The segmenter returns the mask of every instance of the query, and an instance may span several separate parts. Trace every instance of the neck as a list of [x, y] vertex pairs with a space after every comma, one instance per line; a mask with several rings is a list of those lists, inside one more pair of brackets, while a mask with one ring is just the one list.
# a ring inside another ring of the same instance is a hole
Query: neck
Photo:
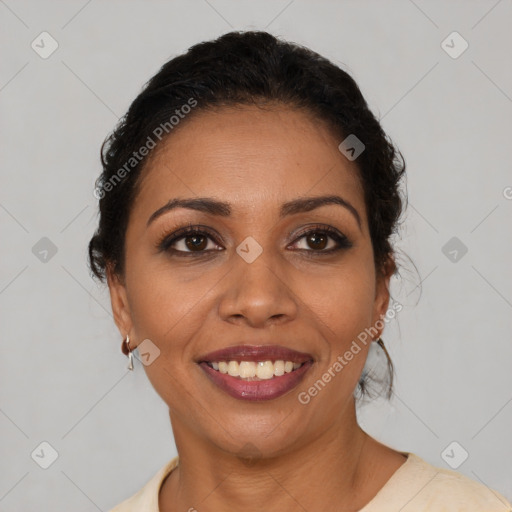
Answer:
[[351, 402], [335, 424], [319, 436], [282, 455], [243, 462], [239, 457], [219, 449], [207, 440], [199, 436], [170, 413], [175, 440], [179, 455], [179, 465], [163, 483], [159, 497], [160, 511], [185, 510], [223, 511], [227, 508], [249, 512], [262, 510], [285, 512], [300, 509], [311, 510], [360, 509], [373, 497], [391, 474], [378, 472], [375, 461], [383, 456], [382, 445], [371, 438], [357, 424], [354, 402]]

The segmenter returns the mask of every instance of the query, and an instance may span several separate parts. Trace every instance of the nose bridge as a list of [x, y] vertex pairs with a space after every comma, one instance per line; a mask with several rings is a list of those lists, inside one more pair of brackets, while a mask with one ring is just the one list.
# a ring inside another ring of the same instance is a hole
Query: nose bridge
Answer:
[[288, 284], [278, 257], [272, 249], [264, 249], [255, 240], [249, 237], [237, 247], [237, 253], [233, 255], [232, 270], [229, 274], [229, 284], [226, 292], [222, 297], [219, 309], [221, 316], [226, 320], [235, 317], [243, 317], [253, 326], [262, 325], [269, 321], [283, 320], [287, 317], [292, 318], [296, 313], [296, 302]]

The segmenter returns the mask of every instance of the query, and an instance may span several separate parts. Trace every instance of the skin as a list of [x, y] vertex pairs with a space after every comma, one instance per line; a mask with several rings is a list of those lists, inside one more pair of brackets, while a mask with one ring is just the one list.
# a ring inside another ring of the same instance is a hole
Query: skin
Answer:
[[[316, 382], [349, 347], [357, 335], [383, 317], [388, 307], [390, 270], [383, 275], [376, 273], [363, 193], [355, 162], [348, 161], [336, 148], [341, 141], [324, 123], [305, 112], [282, 106], [269, 109], [247, 106], [198, 112], [185, 121], [154, 151], [144, 170], [142, 182], [132, 210], [126, 234], [124, 275], [107, 274], [115, 321], [123, 337], [129, 334], [131, 349], [148, 338], [160, 349], [160, 356], [144, 369], [153, 386], [167, 405], [181, 463], [163, 483], [159, 497], [160, 511], [190, 510], [209, 511], [238, 510], [296, 511], [358, 510], [368, 503], [406, 459], [404, 455], [374, 440], [357, 425], [353, 393], [365, 363], [370, 342], [306, 405], [300, 404], [296, 396]], [[277, 399], [261, 402], [239, 401], [212, 384], [194, 359], [213, 350], [244, 343], [282, 345], [313, 355], [314, 363], [299, 386]], [[172, 233], [187, 223], [205, 225], [219, 235], [217, 241], [206, 238], [202, 256], [186, 245], [183, 238], [172, 245], [176, 250], [188, 251], [189, 258], [156, 249], [161, 236]], [[222, 217], [182, 208], [165, 213], [147, 226], [148, 218], [171, 199], [209, 196], [232, 204], [233, 215]], [[336, 204], [282, 218], [277, 214], [282, 203], [301, 197], [338, 194], [351, 203], [360, 215], [361, 227], [350, 210]], [[353, 246], [328, 255], [318, 253], [337, 245], [330, 237], [326, 246], [320, 249], [298, 233], [318, 223], [329, 225], [348, 237]], [[236, 247], [250, 235], [264, 248], [262, 254], [250, 264], [236, 253]]]

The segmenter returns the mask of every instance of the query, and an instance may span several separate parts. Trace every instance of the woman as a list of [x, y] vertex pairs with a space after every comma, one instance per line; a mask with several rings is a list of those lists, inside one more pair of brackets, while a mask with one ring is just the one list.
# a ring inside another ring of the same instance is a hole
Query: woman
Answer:
[[199, 44], [165, 64], [136, 99], [102, 150], [103, 171], [95, 191], [100, 200], [100, 222], [89, 248], [92, 272], [108, 281], [115, 321], [123, 337], [122, 350], [132, 360], [136, 348], [153, 387], [167, 404], [178, 454], [137, 493], [112, 510], [118, 512], [141, 510], [146, 512], [243, 510], [292, 511], [350, 510], [369, 512], [420, 510], [509, 511], [505, 497], [457, 473], [433, 467], [413, 453], [396, 451], [369, 436], [356, 422], [355, 399], [369, 390], [365, 364], [370, 350], [387, 355], [381, 335], [390, 306], [389, 281], [397, 267], [391, 241], [404, 205], [399, 188], [405, 167], [349, 75], [312, 51], [277, 39], [265, 32], [228, 33], [216, 40]]

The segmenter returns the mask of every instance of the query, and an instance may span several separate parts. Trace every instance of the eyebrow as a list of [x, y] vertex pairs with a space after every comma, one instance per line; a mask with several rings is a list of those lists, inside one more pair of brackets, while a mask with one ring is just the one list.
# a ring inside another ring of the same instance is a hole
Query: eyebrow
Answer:
[[[198, 198], [172, 199], [152, 214], [147, 221], [147, 227], [157, 218], [170, 211], [177, 208], [184, 208], [202, 212], [212, 215], [226, 217], [230, 217], [232, 210], [230, 203], [221, 201], [208, 197], [200, 197]], [[279, 216], [281, 218], [299, 213], [311, 211], [322, 206], [334, 204], [339, 205], [350, 211], [357, 221], [359, 227], [361, 230], [361, 218], [356, 208], [346, 200], [337, 195], [329, 195], [327, 196], [318, 196], [298, 198], [282, 204]]]

